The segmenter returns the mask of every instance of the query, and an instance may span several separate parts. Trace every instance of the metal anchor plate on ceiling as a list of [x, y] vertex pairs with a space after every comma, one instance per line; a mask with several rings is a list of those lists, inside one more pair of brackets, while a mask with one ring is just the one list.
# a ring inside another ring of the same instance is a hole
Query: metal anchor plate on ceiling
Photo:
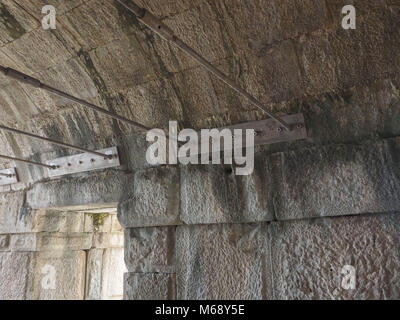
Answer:
[[64, 157], [48, 161], [46, 163], [51, 166], [54, 166], [54, 169], [48, 169], [49, 177], [57, 177], [77, 173], [86, 172], [120, 166], [120, 161], [117, 147], [113, 147], [96, 151], [108, 156], [112, 156], [111, 158], [103, 157], [86, 153]]
[[18, 182], [18, 176], [17, 176], [15, 168], [12, 168], [8, 169], [0, 170], [0, 185], [8, 185], [13, 184]]
[[[239, 129], [242, 130], [242, 137], [243, 147], [245, 147], [246, 138], [245, 133], [246, 129], [254, 129], [254, 146], [262, 145], [306, 139], [307, 137], [307, 131], [303, 114], [298, 112], [298, 114], [288, 115], [281, 117], [286, 123], [293, 127], [291, 131], [289, 131], [284, 128], [277, 122], [273, 119], [270, 118], [265, 120], [245, 122], [235, 125], [219, 128], [220, 133], [222, 129], [229, 129], [233, 134], [235, 129]], [[210, 141], [208, 140], [203, 141], [200, 137], [200, 133], [198, 133], [198, 137], [195, 141], [190, 141], [188, 145], [198, 145], [197, 151], [194, 154], [210, 153]], [[217, 152], [224, 150], [233, 150], [233, 145], [224, 146], [222, 139], [221, 143], [216, 145], [217, 147], [213, 150]]]
[[294, 127], [290, 132], [284, 128], [278, 123], [274, 119], [269, 119], [258, 121], [253, 121], [227, 127], [227, 129], [254, 129], [255, 133], [254, 144], [255, 146], [275, 143], [292, 141], [299, 140], [307, 138], [307, 132], [304, 117], [302, 113], [297, 113], [299, 114], [287, 115], [281, 117], [285, 122]]

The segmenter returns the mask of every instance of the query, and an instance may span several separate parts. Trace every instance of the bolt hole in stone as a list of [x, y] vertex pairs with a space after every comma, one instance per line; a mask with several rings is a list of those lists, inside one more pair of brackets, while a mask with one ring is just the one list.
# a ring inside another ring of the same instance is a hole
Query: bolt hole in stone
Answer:
[[226, 169], [225, 167], [225, 172], [228, 174], [232, 174], [233, 172], [233, 171], [232, 167], [227, 167]]

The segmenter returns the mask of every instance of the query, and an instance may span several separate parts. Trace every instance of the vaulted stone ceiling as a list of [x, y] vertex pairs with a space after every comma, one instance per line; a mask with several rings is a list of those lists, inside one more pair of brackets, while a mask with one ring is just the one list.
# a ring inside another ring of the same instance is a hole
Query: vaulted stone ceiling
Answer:
[[[303, 112], [306, 116], [310, 140], [264, 148], [295, 148], [299, 146], [337, 142], [358, 142], [364, 139], [398, 136], [400, 131], [400, 54], [400, 2], [392, 0], [353, 1], [357, 7], [357, 30], [343, 30], [341, 26], [341, 8], [349, 1], [337, 0], [137, 0], [138, 4], [148, 9], [174, 30], [176, 34], [238, 82], [278, 114]], [[49, 84], [151, 127], [167, 127], [169, 120], [178, 120], [182, 127], [212, 127], [267, 117], [177, 49], [171, 46], [144, 26], [130, 13], [112, 0], [54, 0], [50, 1], [0, 0], [0, 63], [34, 76]], [[0, 123], [93, 149], [119, 144], [127, 155], [128, 169], [134, 169], [143, 165], [144, 147], [143, 134], [137, 134], [137, 130], [45, 92], [0, 76]], [[0, 132], [0, 153], [35, 160], [44, 160], [71, 153], [65, 149]], [[57, 9], [57, 30], [46, 31], [41, 28], [41, 7], [52, 3]], [[39, 179], [43, 173], [40, 168], [28, 168], [30, 179]], [[0, 168], [10, 165], [1, 161]]]

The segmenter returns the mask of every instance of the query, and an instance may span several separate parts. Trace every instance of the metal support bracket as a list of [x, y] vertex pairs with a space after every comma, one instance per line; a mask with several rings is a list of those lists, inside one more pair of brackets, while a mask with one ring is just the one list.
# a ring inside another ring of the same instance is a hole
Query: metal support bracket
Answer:
[[281, 119], [282, 119], [293, 128], [291, 131], [285, 130], [279, 123], [274, 120], [270, 118], [265, 120], [248, 122], [240, 124], [227, 127], [226, 128], [231, 130], [236, 129], [254, 129], [255, 133], [254, 146], [261, 145], [292, 141], [306, 139], [307, 137], [307, 132], [304, 117], [302, 113], [297, 114], [282, 116]]
[[117, 147], [110, 148], [98, 150], [98, 152], [101, 153], [114, 156], [111, 159], [86, 153], [65, 157], [60, 158], [52, 160], [46, 162], [48, 165], [55, 166], [55, 169], [48, 169], [49, 177], [57, 177], [76, 173], [87, 172], [95, 170], [110, 168], [120, 166], [120, 161]]
[[[224, 129], [230, 130], [234, 139], [238, 138], [233, 130], [238, 129], [242, 130], [242, 147], [246, 147], [246, 135], [245, 133], [246, 129], [254, 129], [254, 146], [299, 140], [307, 138], [307, 132], [304, 117], [302, 113], [298, 114], [288, 115], [282, 117], [283, 120], [290, 125], [293, 129], [290, 131], [285, 130], [278, 122], [271, 118], [264, 120], [247, 122], [235, 125], [220, 128], [216, 129], [220, 132]], [[222, 138], [220, 143], [216, 145], [214, 140], [210, 141], [201, 139], [201, 134], [198, 132], [197, 139], [188, 142], [189, 146], [197, 144], [197, 154], [195, 151], [192, 155], [207, 154], [211, 154], [215, 152], [234, 150], [234, 145], [229, 145], [225, 146]], [[210, 143], [214, 143], [216, 148], [212, 151]], [[206, 152], [203, 150], [209, 150]]]
[[13, 184], [18, 182], [18, 177], [15, 168], [12, 168], [8, 169], [0, 170], [0, 185], [8, 185]]

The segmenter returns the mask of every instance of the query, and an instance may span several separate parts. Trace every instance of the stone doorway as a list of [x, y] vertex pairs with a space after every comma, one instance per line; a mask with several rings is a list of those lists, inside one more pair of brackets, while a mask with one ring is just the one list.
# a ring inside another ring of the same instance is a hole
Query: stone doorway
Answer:
[[44, 210], [35, 212], [35, 222], [29, 229], [19, 233], [3, 235], [7, 240], [1, 250], [0, 266], [3, 274], [0, 296], [4, 299], [63, 300], [123, 300], [123, 275], [126, 271], [124, 259], [124, 236], [122, 228], [117, 219], [115, 208], [93, 210], [73, 211]]

